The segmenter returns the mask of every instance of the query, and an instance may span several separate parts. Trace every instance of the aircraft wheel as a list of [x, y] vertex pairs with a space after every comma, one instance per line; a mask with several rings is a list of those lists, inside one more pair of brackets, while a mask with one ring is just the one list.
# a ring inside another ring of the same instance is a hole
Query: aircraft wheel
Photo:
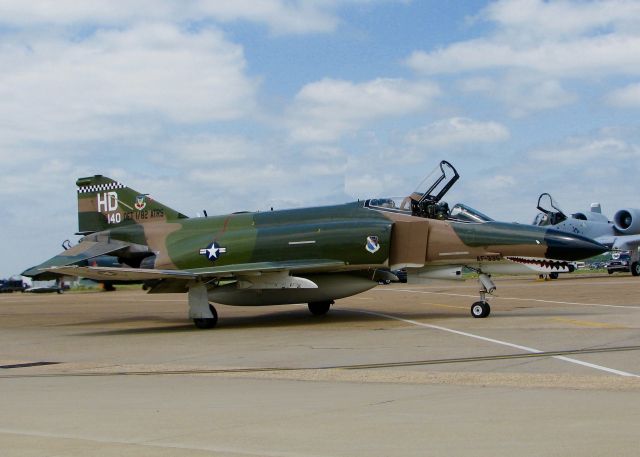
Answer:
[[308, 303], [308, 308], [311, 313], [316, 316], [323, 315], [327, 314], [330, 309], [330, 307], [335, 301], [329, 300], [330, 301], [312, 302]]
[[559, 278], [559, 273], [555, 272], [553, 272], [549, 274], [549, 277], [554, 280]]
[[633, 262], [631, 268], [631, 272], [633, 276], [640, 276], [640, 263], [638, 262]]
[[213, 318], [194, 318], [193, 321], [196, 327], [200, 329], [209, 329], [215, 327], [217, 323], [218, 319], [218, 315], [216, 309], [212, 305], [208, 305], [210, 310], [213, 315]]
[[485, 318], [489, 316], [490, 312], [490, 304], [485, 301], [479, 301], [474, 303], [471, 307], [471, 315], [475, 318]]

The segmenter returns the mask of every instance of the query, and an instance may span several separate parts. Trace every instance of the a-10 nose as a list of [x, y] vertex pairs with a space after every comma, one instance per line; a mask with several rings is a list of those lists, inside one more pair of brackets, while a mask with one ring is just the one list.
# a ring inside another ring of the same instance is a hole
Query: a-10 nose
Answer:
[[548, 248], [546, 254], [547, 258], [570, 261], [584, 259], [598, 255], [608, 251], [607, 247], [596, 241], [580, 235], [571, 234], [552, 229], [548, 229], [545, 235], [544, 241]]

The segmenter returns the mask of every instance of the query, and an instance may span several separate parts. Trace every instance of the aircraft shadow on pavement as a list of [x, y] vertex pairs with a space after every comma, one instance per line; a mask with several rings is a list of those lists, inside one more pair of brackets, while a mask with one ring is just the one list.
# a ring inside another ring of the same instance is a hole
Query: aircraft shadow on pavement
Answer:
[[[75, 327], [126, 326], [126, 328], [110, 328], [78, 333], [77, 336], [95, 336], [179, 333], [192, 332], [207, 334], [212, 332], [216, 334], [241, 329], [313, 327], [323, 326], [329, 329], [339, 329], [350, 324], [367, 322], [376, 323], [371, 330], [382, 330], [396, 328], [400, 325], [409, 325], [387, 317], [368, 314], [368, 310], [354, 310], [348, 307], [343, 308], [337, 307], [324, 316], [311, 316], [305, 306], [293, 309], [279, 310], [257, 314], [248, 309], [246, 315], [225, 316], [225, 310], [230, 307], [219, 306], [220, 318], [216, 327], [209, 330], [197, 330], [191, 320], [149, 315], [140, 315], [117, 318], [107, 318], [64, 325]], [[541, 308], [534, 306], [518, 306], [507, 312], [497, 311], [491, 314], [490, 320], [513, 318], [530, 319], [565, 317], [583, 318], [592, 314], [597, 314], [596, 310], [568, 310]], [[468, 320], [472, 319], [467, 312], [451, 312], [428, 309], [417, 312], [390, 311], [381, 311], [402, 319], [413, 320], [428, 324], [442, 325], [443, 321]], [[528, 310], [527, 315], [519, 314], [518, 310]], [[477, 324], [481, 324], [484, 320], [480, 319]]]
[[[387, 324], [389, 329], [396, 327], [402, 323], [385, 317], [372, 315], [351, 310], [337, 308], [324, 316], [313, 316], [305, 309], [286, 310], [256, 315], [249, 313], [245, 316], [224, 316], [224, 308], [219, 312], [220, 319], [215, 329], [205, 330], [197, 330], [191, 321], [186, 319], [182, 320], [167, 318], [163, 319], [156, 316], [139, 316], [115, 319], [96, 320], [74, 324], [76, 326], [127, 325], [127, 328], [119, 328], [99, 330], [80, 333], [76, 336], [92, 336], [175, 333], [193, 332], [206, 334], [213, 333], [217, 334], [240, 329], [313, 327], [321, 326], [338, 329], [350, 324], [364, 322]], [[417, 320], [428, 322], [433, 320], [460, 319], [460, 314], [443, 313], [439, 312], [435, 313], [426, 311], [417, 313], [392, 313], [396, 316], [404, 319]], [[371, 330], [383, 330], [387, 328], [375, 324]], [[139, 327], [132, 327], [135, 322], [140, 323]]]

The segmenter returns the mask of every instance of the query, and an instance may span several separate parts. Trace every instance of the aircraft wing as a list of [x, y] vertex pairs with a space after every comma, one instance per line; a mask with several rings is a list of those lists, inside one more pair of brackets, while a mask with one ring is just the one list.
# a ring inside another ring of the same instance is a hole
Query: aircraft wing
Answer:
[[265, 273], [284, 271], [297, 272], [295, 273], [329, 271], [339, 269], [345, 266], [345, 262], [328, 259], [319, 259], [317, 260], [274, 262], [262, 262], [182, 270], [173, 270], [107, 267], [100, 267], [69, 265], [46, 268], [48, 272], [73, 276], [77, 276], [100, 281], [142, 281], [156, 279], [188, 280], [243, 276], [255, 276]]
[[597, 241], [612, 249], [617, 250], [628, 251], [636, 249], [640, 244], [640, 235], [622, 235], [620, 236], [605, 236], [596, 238], [596, 242]]

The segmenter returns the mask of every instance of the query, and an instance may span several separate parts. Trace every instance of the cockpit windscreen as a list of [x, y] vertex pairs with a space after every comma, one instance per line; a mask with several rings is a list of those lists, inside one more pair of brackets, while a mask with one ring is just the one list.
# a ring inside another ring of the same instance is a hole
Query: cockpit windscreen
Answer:
[[567, 217], [553, 198], [549, 193], [544, 193], [539, 196], [537, 208], [540, 212], [534, 220], [534, 225], [540, 226], [555, 225], [567, 219]]

